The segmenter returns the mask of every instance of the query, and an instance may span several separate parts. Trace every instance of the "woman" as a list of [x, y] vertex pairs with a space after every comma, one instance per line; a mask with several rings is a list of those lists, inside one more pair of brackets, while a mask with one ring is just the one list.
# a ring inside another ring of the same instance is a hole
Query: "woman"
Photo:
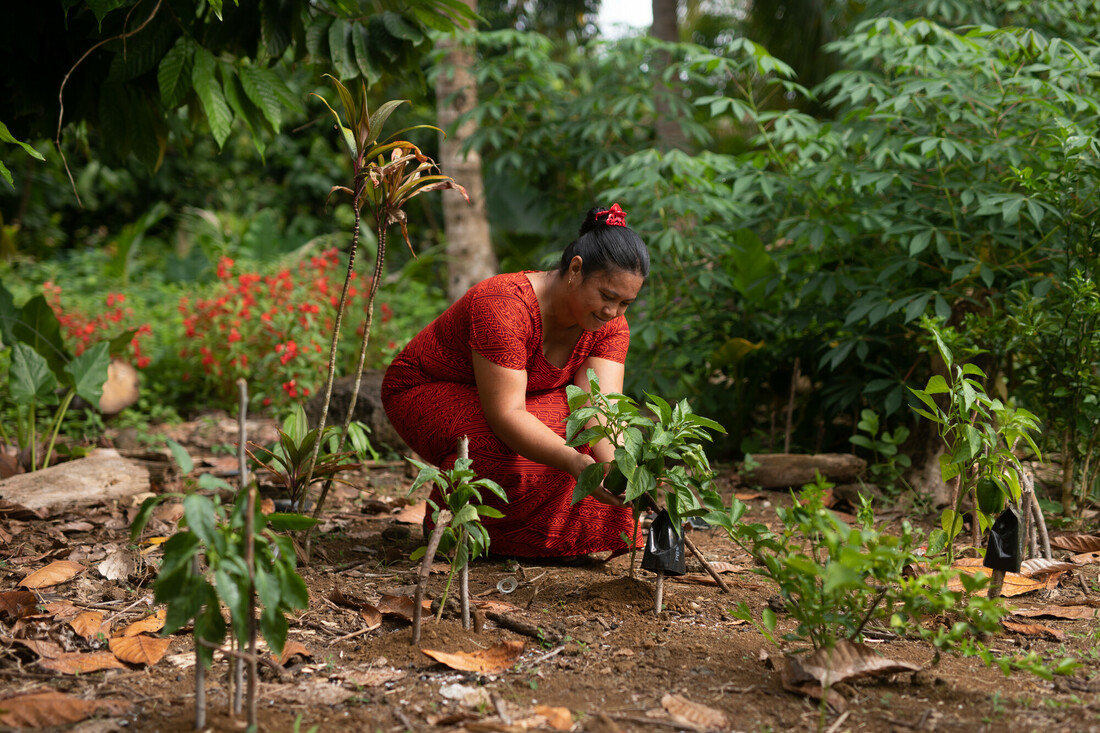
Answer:
[[569, 448], [564, 437], [568, 410], [564, 386], [571, 383], [588, 391], [587, 369], [594, 369], [604, 392], [622, 391], [629, 332], [624, 313], [638, 294], [649, 272], [649, 255], [643, 240], [625, 225], [625, 214], [617, 204], [608, 209], [594, 208], [588, 212], [577, 239], [563, 251], [557, 271], [530, 271], [494, 276], [473, 287], [411, 341], [388, 368], [381, 389], [387, 416], [403, 439], [426, 460], [447, 469], [454, 464], [458, 438], [468, 436], [472, 469], [480, 477], [493, 479], [505, 489], [509, 502], [488, 501], [506, 514], [502, 519], [483, 519], [494, 553], [522, 557], [570, 557], [605, 551], [624, 552], [623, 533], [634, 538], [631, 510], [604, 488], [572, 507], [570, 502], [577, 477], [590, 463], [612, 461], [614, 448], [605, 442], [592, 447]]

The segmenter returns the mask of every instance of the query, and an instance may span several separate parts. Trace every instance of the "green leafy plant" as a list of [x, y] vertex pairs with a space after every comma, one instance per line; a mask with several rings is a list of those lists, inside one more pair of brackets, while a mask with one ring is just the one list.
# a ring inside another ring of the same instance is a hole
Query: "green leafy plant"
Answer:
[[[336, 426], [330, 426], [322, 432], [308, 429], [308, 421], [301, 404], [296, 404], [278, 432], [279, 442], [271, 450], [253, 443], [253, 448], [266, 454], [268, 460], [262, 460], [250, 449], [247, 454], [268, 471], [275, 480], [286, 490], [292, 511], [301, 511], [303, 502], [312, 484], [331, 480], [347, 484], [336, 476], [340, 473], [359, 469], [360, 464], [352, 462], [354, 451], [336, 451]], [[360, 427], [351, 431], [355, 437], [353, 444], [361, 444], [365, 436]], [[310, 472], [310, 462], [314, 455], [314, 450], [318, 442], [323, 444]]]
[[856, 429], [867, 433], [854, 435], [849, 438], [852, 444], [872, 451], [873, 459], [868, 468], [871, 479], [886, 491], [896, 493], [899, 483], [904, 485], [903, 472], [911, 466], [910, 456], [899, 452], [899, 448], [908, 439], [910, 432], [906, 426], [898, 426], [893, 432], [881, 428], [878, 412], [870, 409], [863, 409]]
[[[568, 446], [579, 446], [607, 439], [615, 448], [613, 462], [608, 465], [597, 462], [587, 467], [578, 479], [572, 498], [574, 505], [601, 486], [631, 503], [636, 528], [642, 511], [649, 508], [665, 507], [678, 533], [685, 518], [702, 515], [707, 511], [699, 498], [711, 490], [715, 474], [703, 448], [703, 441], [711, 440], [709, 431], [726, 432], [717, 422], [695, 414], [685, 399], [673, 406], [658, 396], [647, 394], [645, 406], [651, 414], [644, 414], [635, 401], [620, 393], [603, 393], [594, 370], [587, 371], [591, 392], [586, 392], [574, 384], [566, 387], [570, 415], [567, 420], [566, 435]], [[624, 538], [633, 549], [637, 542]]]
[[[955, 331], [925, 317], [922, 323], [945, 367], [946, 375], [933, 374], [922, 391], [910, 388], [923, 406], [913, 408], [921, 416], [935, 423], [948, 451], [940, 458], [941, 476], [946, 483], [956, 479], [951, 505], [941, 514], [941, 528], [929, 535], [929, 553], [934, 554], [946, 550], [949, 561], [954, 555], [953, 542], [963, 527], [963, 504], [968, 495], [973, 494], [977, 523], [974, 529], [975, 540], [989, 528], [1007, 501], [1020, 503], [1023, 469], [1015, 452], [1018, 443], [1023, 441], [1037, 456], [1041, 455], [1030, 432], [1039, 430], [1036, 417], [1026, 409], [1008, 404], [988, 395], [983, 384], [985, 373], [973, 363], [957, 363], [943, 336], [955, 337]], [[942, 408], [936, 397], [941, 397], [947, 404]]]
[[[433, 485], [437, 487], [443, 502], [439, 504], [429, 497], [428, 502], [432, 512], [431, 516], [441, 534], [437, 551], [450, 558], [451, 569], [440, 603], [439, 612], [440, 618], [455, 574], [466, 569], [470, 561], [488, 553], [490, 536], [481, 522], [481, 518], [500, 518], [505, 515], [499, 510], [484, 503], [483, 492], [487, 492], [507, 503], [505, 490], [489, 478], [476, 478], [471, 459], [459, 456], [451, 469], [443, 470], [411, 458], [407, 459], [420, 470], [409, 491], [410, 495], [422, 486]], [[423, 558], [429, 546], [422, 546], [412, 553], [411, 561]], [[444, 511], [450, 514], [449, 522], [440, 530], [438, 524]], [[468, 597], [464, 591], [462, 600], [464, 618], [468, 617]]]
[[4, 401], [15, 411], [14, 432], [9, 434], [0, 426], [0, 439], [14, 443], [25, 458], [26, 467], [32, 471], [49, 466], [53, 457], [55, 444], [73, 399], [79, 396], [94, 407], [99, 404], [112, 352], [132, 339], [133, 332], [128, 332], [108, 341], [100, 341], [74, 357], [63, 341], [60, 322], [43, 295], [34, 296], [17, 309], [9, 291], [0, 284], [0, 341], [10, 352]]
[[[375, 297], [383, 275], [388, 230], [391, 225], [399, 225], [408, 249], [413, 252], [407, 229], [407, 217], [404, 208], [412, 198], [429, 191], [455, 189], [468, 200], [465, 190], [450, 177], [437, 172], [438, 166], [415, 145], [396, 136], [414, 129], [430, 129], [438, 132], [438, 128], [422, 125], [404, 129], [383, 140], [382, 130], [392, 113], [408, 100], [389, 100], [371, 113], [368, 106], [366, 84], [362, 84], [358, 99], [335, 77], [329, 76], [335, 87], [344, 113], [343, 118], [325, 98], [315, 94], [332, 114], [351, 168], [351, 186], [334, 185], [329, 194], [342, 193], [350, 197], [354, 217], [346, 275], [338, 301], [332, 332], [327, 374], [318, 430], [324, 432], [336, 369], [336, 356], [358, 248], [362, 207], [366, 206], [374, 219], [377, 251], [366, 303], [366, 317], [345, 424], [341, 433], [337, 450], [342, 449], [354, 411], [372, 329]], [[313, 515], [320, 516], [331, 482], [325, 481]], [[306, 474], [308, 485], [320, 450], [320, 442], [316, 442]], [[307, 533], [306, 545], [308, 554], [309, 537]]]
[[[902, 634], [912, 634], [932, 643], [938, 651], [969, 651], [972, 639], [998, 630], [999, 619], [1007, 612], [998, 600], [979, 598], [973, 594], [988, 584], [986, 575], [969, 576], [942, 564], [932, 564], [916, 551], [922, 538], [906, 521], [897, 536], [876, 531], [871, 503], [865, 499], [859, 510], [857, 526], [850, 527], [825, 506], [824, 497], [831, 484], [819, 477], [793, 496], [792, 506], [776, 508], [781, 527], [774, 533], [766, 524], [741, 522], [747, 507], [735, 498], [727, 509], [713, 493], [706, 498], [711, 510], [705, 520], [724, 529], [734, 543], [753, 556], [759, 566], [753, 571], [775, 584], [783, 600], [785, 609], [798, 624], [793, 631], [777, 637], [777, 614], [768, 607], [763, 612], [757, 628], [773, 643], [807, 641], [816, 649], [831, 649], [839, 640], [858, 641], [869, 624], [887, 625]], [[733, 615], [756, 623], [746, 603], [741, 603]], [[926, 619], [952, 617], [947, 624], [927, 625]], [[957, 577], [963, 588], [958, 591], [948, 590], [949, 583]], [[906, 569], [926, 569], [906, 575]]]

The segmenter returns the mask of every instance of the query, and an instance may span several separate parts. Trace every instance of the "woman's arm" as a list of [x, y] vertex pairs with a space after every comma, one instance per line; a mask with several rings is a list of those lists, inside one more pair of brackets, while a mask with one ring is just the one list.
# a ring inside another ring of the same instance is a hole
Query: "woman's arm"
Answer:
[[527, 375], [525, 371], [509, 369], [493, 363], [475, 351], [472, 355], [474, 373], [481, 404], [489, 425], [500, 439], [519, 454], [533, 461], [565, 471], [576, 478], [594, 459], [565, 444], [565, 440], [526, 409], [526, 397]]
[[[598, 357], [589, 357], [582, 363], [575, 376], [574, 383], [585, 392], [589, 392], [591, 387], [587, 374], [589, 368], [594, 370], [600, 385], [600, 389], [602, 393], [616, 392], [621, 393], [623, 388], [625, 372], [625, 368], [623, 364], [612, 360]], [[605, 439], [601, 439], [592, 447], [593, 455], [597, 461], [608, 463], [614, 460], [614, 453], [615, 447]], [[588, 422], [590, 426], [596, 423], [597, 417]]]
[[[526, 458], [567, 472], [578, 479], [584, 469], [595, 462], [594, 458], [567, 445], [565, 440], [526, 409], [526, 395], [527, 375], [525, 371], [505, 368], [491, 362], [475, 351], [472, 357], [475, 378], [482, 407], [488, 423], [498, 437], [508, 446]], [[617, 506], [624, 505], [621, 499], [601, 487], [591, 494], [598, 501]]]

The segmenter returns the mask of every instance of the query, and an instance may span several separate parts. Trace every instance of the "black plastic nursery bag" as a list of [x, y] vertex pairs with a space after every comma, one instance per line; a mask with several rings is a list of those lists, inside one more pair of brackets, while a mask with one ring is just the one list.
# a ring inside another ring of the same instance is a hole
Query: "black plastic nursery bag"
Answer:
[[677, 532], [666, 510], [662, 510], [653, 521], [647, 537], [641, 567], [646, 570], [661, 571], [668, 575], [682, 575], [686, 573], [685, 552], [685, 541], [683, 535]]
[[1010, 505], [998, 516], [990, 530], [986, 552], [983, 565], [988, 568], [1010, 572], [1019, 572], [1023, 557], [1023, 536], [1021, 520], [1016, 509]]

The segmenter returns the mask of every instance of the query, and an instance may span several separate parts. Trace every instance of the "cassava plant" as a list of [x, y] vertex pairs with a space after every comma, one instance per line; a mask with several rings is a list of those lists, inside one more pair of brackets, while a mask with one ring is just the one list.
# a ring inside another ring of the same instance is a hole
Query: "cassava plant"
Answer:
[[[407, 229], [407, 218], [403, 208], [414, 196], [434, 190], [456, 189], [469, 201], [464, 188], [449, 177], [438, 172], [438, 166], [415, 145], [396, 137], [413, 129], [439, 130], [433, 126], [421, 125], [403, 129], [386, 138], [381, 138], [382, 129], [394, 110], [408, 100], [390, 100], [379, 106], [373, 114], [369, 111], [365, 83], [361, 87], [358, 100], [337, 78], [330, 76], [341, 102], [343, 117], [322, 96], [316, 95], [331, 113], [347, 151], [351, 168], [351, 186], [334, 185], [329, 194], [341, 193], [350, 197], [354, 217], [346, 276], [341, 292], [333, 328], [327, 374], [318, 431], [324, 432], [335, 375], [337, 348], [358, 246], [362, 209], [365, 205], [374, 219], [377, 248], [375, 264], [366, 305], [366, 317], [351, 396], [337, 450], [341, 450], [352, 421], [372, 326], [374, 301], [383, 274], [388, 228], [399, 224], [406, 244], [414, 255]], [[306, 475], [306, 485], [310, 484], [322, 441], [316, 441]], [[319, 516], [332, 481], [325, 481], [314, 511], [314, 517]], [[308, 557], [309, 537], [307, 532], [306, 551]]]
[[[700, 498], [712, 491], [714, 472], [703, 449], [703, 442], [712, 440], [709, 431], [726, 432], [719, 423], [694, 413], [685, 399], [673, 406], [658, 396], [647, 394], [645, 406], [651, 414], [644, 414], [635, 401], [621, 393], [602, 393], [596, 373], [590, 368], [587, 373], [592, 392], [586, 392], [576, 385], [566, 386], [570, 414], [567, 421], [566, 436], [569, 445], [574, 447], [606, 440], [615, 447], [614, 460], [609, 465], [597, 462], [586, 468], [579, 478], [572, 497], [574, 504], [593, 493], [600, 485], [631, 503], [636, 534], [641, 511], [664, 506], [678, 534], [684, 519], [708, 512]], [[631, 573], [633, 574], [636, 536], [623, 538], [632, 549]]]
[[[947, 452], [940, 458], [941, 474], [945, 482], [954, 482], [952, 503], [941, 515], [941, 527], [929, 535], [929, 554], [935, 554], [946, 550], [949, 562], [953, 555], [953, 542], [962, 529], [964, 500], [972, 494], [975, 519], [974, 540], [977, 545], [981, 534], [989, 528], [1008, 500], [1019, 505], [1022, 493], [1023, 469], [1014, 451], [1022, 440], [1037, 457], [1041, 453], [1030, 433], [1038, 430], [1038, 420], [1030, 411], [989, 396], [984, 387], [985, 373], [973, 363], [957, 363], [944, 337], [956, 338], [954, 331], [926, 317], [921, 322], [945, 366], [946, 376], [933, 374], [923, 390], [910, 389], [923, 405], [913, 409], [920, 415], [936, 424], [940, 436], [946, 444]], [[944, 407], [937, 400], [938, 396], [946, 402]]]

